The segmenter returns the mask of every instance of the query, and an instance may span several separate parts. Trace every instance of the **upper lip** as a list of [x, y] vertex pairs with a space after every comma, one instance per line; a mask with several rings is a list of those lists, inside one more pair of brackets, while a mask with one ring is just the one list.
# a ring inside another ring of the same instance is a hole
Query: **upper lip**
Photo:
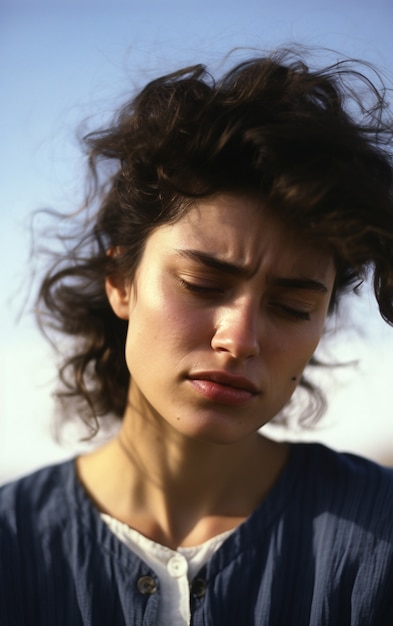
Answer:
[[246, 377], [231, 374], [221, 371], [205, 371], [193, 373], [188, 377], [195, 380], [206, 380], [248, 391], [254, 394], [260, 393], [260, 391], [256, 385]]

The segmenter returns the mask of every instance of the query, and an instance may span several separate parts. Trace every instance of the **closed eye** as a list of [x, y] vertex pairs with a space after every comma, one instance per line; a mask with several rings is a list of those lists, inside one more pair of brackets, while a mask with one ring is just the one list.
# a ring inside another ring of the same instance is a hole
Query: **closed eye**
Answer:
[[282, 314], [288, 317], [293, 319], [298, 320], [310, 321], [311, 317], [309, 311], [298, 309], [281, 304], [273, 304], [274, 308], [278, 310]]
[[216, 285], [209, 285], [187, 281], [182, 278], [179, 278], [180, 285], [186, 290], [194, 293], [203, 295], [216, 294], [220, 295], [224, 293], [224, 289]]

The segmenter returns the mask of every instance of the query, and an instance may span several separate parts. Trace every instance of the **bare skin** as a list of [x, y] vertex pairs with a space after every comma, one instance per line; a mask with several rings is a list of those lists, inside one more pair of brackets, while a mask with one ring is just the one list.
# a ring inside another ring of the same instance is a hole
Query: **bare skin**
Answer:
[[171, 446], [158, 441], [155, 434], [147, 439], [145, 425], [143, 429], [144, 440], [138, 439], [137, 451], [130, 440], [140, 428], [124, 424], [121, 433], [105, 447], [78, 459], [78, 473], [83, 484], [99, 509], [135, 529], [154, 541], [172, 548], [198, 545], [212, 537], [235, 527], [245, 520], [264, 498], [279, 475], [286, 461], [287, 446], [258, 436], [244, 446], [225, 447], [218, 452], [211, 446], [197, 442], [187, 442], [170, 462]]
[[300, 240], [266, 215], [255, 199], [240, 195], [223, 195], [194, 207], [175, 224], [160, 227], [150, 235], [134, 281], [116, 283], [107, 278], [107, 293], [114, 312], [123, 319], [130, 320], [126, 347], [126, 359], [132, 377], [128, 404], [118, 437], [102, 448], [78, 459], [77, 467], [81, 481], [100, 510], [106, 512], [155, 541], [172, 548], [197, 545], [218, 534], [235, 527], [251, 514], [274, 485], [288, 459], [288, 446], [270, 441], [258, 432], [288, 401], [322, 334], [335, 276], [332, 258]]

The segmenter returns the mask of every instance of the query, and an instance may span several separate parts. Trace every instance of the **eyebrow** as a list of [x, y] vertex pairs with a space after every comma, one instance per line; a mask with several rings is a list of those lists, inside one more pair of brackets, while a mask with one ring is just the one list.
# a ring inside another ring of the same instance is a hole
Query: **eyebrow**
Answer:
[[328, 292], [327, 286], [323, 283], [317, 280], [309, 278], [282, 278], [278, 277], [273, 280], [275, 285], [296, 289], [310, 290], [325, 294]]
[[229, 274], [241, 277], [251, 277], [254, 273], [254, 271], [247, 268], [247, 267], [222, 260], [213, 255], [208, 254], [197, 250], [188, 249], [184, 250], [175, 250], [179, 255], [188, 259], [201, 263], [207, 267]]
[[[192, 261], [201, 263], [205, 266], [237, 277], [250, 278], [254, 275], [255, 271], [241, 265], [222, 260], [214, 256], [197, 250], [187, 249], [179, 249], [175, 251], [179, 255]], [[320, 281], [306, 277], [274, 277], [271, 281], [274, 285], [292, 289], [307, 290], [312, 290], [324, 294], [328, 292], [327, 286]]]

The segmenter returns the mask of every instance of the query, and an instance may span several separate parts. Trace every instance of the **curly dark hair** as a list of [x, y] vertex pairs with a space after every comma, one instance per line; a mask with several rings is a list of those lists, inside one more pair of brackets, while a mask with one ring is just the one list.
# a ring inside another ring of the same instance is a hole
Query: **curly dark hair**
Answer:
[[[127, 322], [115, 317], [105, 294], [105, 276], [133, 276], [150, 233], [159, 226], [178, 219], [196, 198], [207, 197], [218, 192], [247, 191], [260, 197], [266, 207], [292, 228], [328, 247], [336, 261], [337, 277], [329, 314], [333, 313], [342, 293], [354, 290], [370, 272], [382, 318], [393, 324], [393, 262], [392, 117], [387, 106], [388, 89], [370, 80], [370, 65], [344, 59], [326, 68], [310, 70], [302, 55], [284, 50], [242, 62], [216, 80], [201, 64], [155, 79], [121, 109], [111, 126], [84, 137], [92, 188], [84, 208], [71, 219], [74, 236], [59, 235], [65, 245], [45, 275], [38, 296], [37, 316], [42, 329], [53, 329], [73, 338], [72, 349], [60, 365], [61, 386], [57, 394], [68, 401], [81, 400], [78, 412], [95, 433], [100, 416], [111, 414], [122, 418], [125, 409], [130, 378], [124, 355]], [[321, 400], [320, 391], [303, 377], [300, 384], [315, 398]], [[119, 247], [123, 254], [107, 255], [110, 247]]]

